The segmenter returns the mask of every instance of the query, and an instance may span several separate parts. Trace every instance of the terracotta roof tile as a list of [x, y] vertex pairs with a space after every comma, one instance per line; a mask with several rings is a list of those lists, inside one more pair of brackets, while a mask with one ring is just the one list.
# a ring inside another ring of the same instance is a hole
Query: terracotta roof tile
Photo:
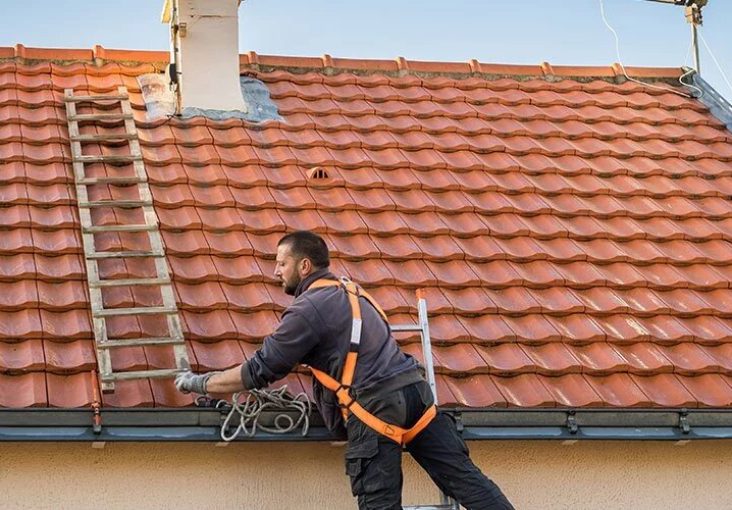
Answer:
[[634, 381], [627, 373], [615, 373], [614, 374], [605, 376], [599, 376], [585, 375], [585, 379], [591, 386], [595, 392], [607, 406], [624, 408], [637, 407], [645, 407], [652, 405], [653, 401]]
[[0, 374], [0, 407], [14, 408], [33, 407], [48, 407], [48, 396], [46, 386], [46, 375], [42, 372], [32, 372], [21, 375], [6, 375]]
[[522, 374], [510, 377], [494, 378], [493, 381], [508, 403], [514, 406], [526, 407], [549, 406], [556, 405], [556, 396], [551, 394], [543, 383], [541, 378], [535, 374]]
[[694, 397], [682, 383], [678, 377], [672, 374], [663, 374], [647, 376], [638, 376], [630, 373], [630, 377], [637, 386], [654, 402], [666, 407], [692, 407], [697, 401]]
[[[324, 234], [333, 252], [333, 270], [353, 277], [374, 293], [395, 321], [414, 321], [414, 289], [422, 288], [430, 309], [440, 400], [447, 405], [533, 407], [732, 406], [727, 340], [732, 334], [729, 272], [732, 210], [726, 198], [732, 191], [732, 137], [701, 103], [630, 82], [615, 84], [613, 68], [550, 67], [560, 81], [544, 80], [545, 67], [328, 58], [334, 75], [321, 72], [326, 60], [243, 55], [243, 70], [251, 60], [274, 67], [255, 71], [267, 86], [285, 122], [213, 121], [198, 117], [153, 123], [146, 120], [136, 76], [154, 69], [148, 64], [133, 67], [114, 59], [165, 60], [165, 55], [149, 52], [124, 53], [103, 49], [106, 65], [15, 64], [0, 68], [0, 153], [5, 164], [0, 199], [6, 206], [0, 221], [0, 287], [7, 289], [0, 301], [0, 373], [0, 406], [88, 407], [95, 359], [62, 91], [107, 92], [122, 84], [130, 88], [143, 152], [194, 368], [218, 371], [252, 355], [289, 301], [272, 277], [274, 246], [282, 233], [304, 227]], [[176, 392], [169, 381], [122, 382], [114, 394], [102, 396], [107, 406], [187, 406], [193, 400]], [[172, 361], [166, 348], [133, 348], [115, 353], [115, 368], [161, 367]], [[160, 321], [123, 316], [107, 322], [110, 338], [164, 335]], [[140, 260], [103, 260], [99, 265], [103, 279], [153, 276], [153, 264]], [[105, 289], [104, 302], [118, 306], [157, 302], [161, 297], [150, 289]], [[96, 236], [97, 249], [147, 249], [146, 235], [107, 233]], [[90, 50], [51, 50], [19, 47], [27, 58], [92, 58]], [[137, 198], [130, 187], [99, 186], [89, 191], [92, 200]], [[99, 225], [135, 219], [135, 211], [93, 211]], [[679, 71], [630, 68], [639, 75], [678, 79]], [[121, 124], [81, 127], [85, 134], [122, 132]], [[419, 356], [418, 335], [400, 335], [404, 348]], [[87, 154], [119, 154], [122, 147], [88, 145]], [[109, 175], [118, 168], [90, 163], [89, 176]], [[307, 176], [318, 165], [330, 176], [320, 183]], [[295, 374], [288, 381], [307, 392], [311, 388]], [[312, 66], [307, 72], [291, 72], [302, 64]]]

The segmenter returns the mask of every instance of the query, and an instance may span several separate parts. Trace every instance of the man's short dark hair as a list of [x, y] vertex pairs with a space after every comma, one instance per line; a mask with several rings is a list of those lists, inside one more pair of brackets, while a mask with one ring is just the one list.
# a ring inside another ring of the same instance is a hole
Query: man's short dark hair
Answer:
[[288, 245], [291, 253], [296, 259], [300, 260], [304, 258], [308, 258], [316, 269], [323, 269], [329, 267], [330, 262], [328, 249], [324, 240], [318, 235], [309, 231], [296, 231], [283, 236], [278, 243], [278, 247], [284, 244]]

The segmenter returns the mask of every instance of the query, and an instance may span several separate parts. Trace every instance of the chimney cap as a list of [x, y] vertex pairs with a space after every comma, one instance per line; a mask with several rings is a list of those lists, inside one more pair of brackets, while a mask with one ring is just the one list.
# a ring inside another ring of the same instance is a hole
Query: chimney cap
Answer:
[[[161, 14], [161, 23], [165, 23], [170, 24], [172, 17], [172, 13], [174, 5], [173, 5], [175, 0], [164, 0], [164, 2]], [[241, 0], [239, 0], [238, 5], [241, 5]]]

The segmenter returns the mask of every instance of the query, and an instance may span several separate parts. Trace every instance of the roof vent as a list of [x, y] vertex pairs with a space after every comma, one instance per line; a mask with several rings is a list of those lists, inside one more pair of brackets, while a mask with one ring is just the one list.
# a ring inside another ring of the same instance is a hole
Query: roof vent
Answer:
[[316, 166], [307, 171], [308, 180], [314, 181], [320, 181], [325, 180], [329, 178], [327, 171], [322, 167]]

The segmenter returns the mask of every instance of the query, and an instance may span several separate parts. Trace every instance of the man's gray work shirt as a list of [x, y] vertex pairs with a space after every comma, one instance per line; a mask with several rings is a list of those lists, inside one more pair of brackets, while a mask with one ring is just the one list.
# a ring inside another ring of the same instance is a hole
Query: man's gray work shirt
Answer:
[[[315, 272], [301, 281], [296, 290], [294, 302], [283, 312], [280, 323], [274, 332], [264, 339], [262, 348], [242, 367], [241, 375], [245, 389], [261, 388], [284, 377], [300, 362], [327, 373], [340, 382], [342, 366], [351, 341], [352, 311], [346, 292], [339, 286], [330, 286], [309, 290], [310, 284], [319, 279], [337, 280], [326, 268]], [[363, 324], [352, 393], [356, 395], [377, 393], [381, 386], [392, 391], [422, 379], [416, 360], [399, 349], [388, 325], [374, 307], [362, 296], [360, 303]], [[341, 432], [342, 419], [335, 395], [313, 379], [315, 402], [329, 429], [334, 432]]]

